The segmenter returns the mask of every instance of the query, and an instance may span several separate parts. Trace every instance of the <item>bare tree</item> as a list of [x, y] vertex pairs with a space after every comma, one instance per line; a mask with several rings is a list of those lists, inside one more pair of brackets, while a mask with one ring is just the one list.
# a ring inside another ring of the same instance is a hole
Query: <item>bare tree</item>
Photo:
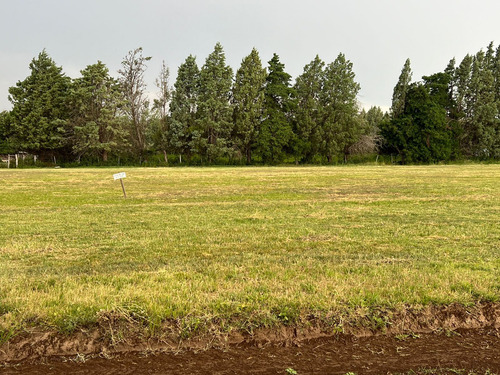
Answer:
[[155, 84], [159, 90], [157, 97], [154, 101], [154, 108], [156, 112], [156, 118], [155, 137], [154, 135], [155, 143], [163, 150], [165, 161], [168, 165], [168, 158], [166, 149], [168, 142], [167, 133], [168, 135], [167, 121], [168, 109], [169, 103], [171, 99], [172, 91], [169, 85], [169, 80], [170, 74], [169, 69], [166, 65], [163, 60], [159, 76], [155, 79]]
[[163, 120], [167, 117], [168, 107], [169, 102], [171, 98], [171, 89], [169, 85], [170, 72], [164, 61], [162, 61], [161, 69], [158, 77], [156, 78], [155, 83], [158, 89], [160, 90], [158, 94], [158, 98], [154, 100], [155, 107], [158, 111], [161, 119]]
[[144, 73], [147, 67], [146, 64], [152, 57], [144, 57], [142, 53], [142, 47], [136, 49], [128, 52], [122, 62], [122, 68], [118, 72], [120, 76], [119, 78], [126, 104], [124, 109], [131, 121], [131, 136], [133, 144], [137, 151], [142, 156], [147, 147], [146, 137], [147, 117], [149, 106], [149, 102], [145, 94], [146, 86], [144, 79]]

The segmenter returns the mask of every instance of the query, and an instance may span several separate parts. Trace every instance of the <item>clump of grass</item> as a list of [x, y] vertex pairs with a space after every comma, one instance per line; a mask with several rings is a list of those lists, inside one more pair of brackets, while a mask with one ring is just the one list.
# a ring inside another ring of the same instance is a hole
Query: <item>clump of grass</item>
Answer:
[[[24, 325], [47, 325], [68, 333], [80, 326], [96, 324], [102, 312], [120, 312], [124, 318], [131, 317], [154, 330], [166, 321], [177, 321], [186, 335], [218, 321], [236, 328], [293, 324], [309, 314], [322, 318], [357, 310], [376, 311], [375, 307], [456, 303], [473, 304], [479, 301], [499, 301], [500, 165], [465, 165], [461, 166], [418, 166], [410, 167], [376, 166], [338, 167], [125, 169], [128, 199], [123, 199], [120, 186], [112, 178], [112, 169], [0, 170], [0, 332], [10, 332], [13, 320]], [[374, 315], [373, 326], [385, 326], [390, 323]]]

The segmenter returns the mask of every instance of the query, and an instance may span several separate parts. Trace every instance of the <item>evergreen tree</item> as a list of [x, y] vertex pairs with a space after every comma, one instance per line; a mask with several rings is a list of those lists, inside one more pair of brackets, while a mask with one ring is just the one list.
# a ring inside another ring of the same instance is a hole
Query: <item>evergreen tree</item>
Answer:
[[182, 163], [182, 155], [190, 155], [192, 151], [192, 134], [195, 130], [200, 86], [200, 73], [194, 56], [190, 55], [186, 59], [184, 63], [179, 66], [171, 102], [170, 105], [170, 119], [168, 135], [168, 141], [171, 151], [178, 153], [180, 161]]
[[325, 70], [322, 97], [321, 101], [325, 112], [325, 119], [323, 131], [324, 147], [322, 151], [330, 164], [335, 155], [343, 154], [345, 161], [349, 152], [349, 148], [357, 142], [363, 132], [362, 124], [358, 115], [359, 110], [357, 100], [357, 95], [360, 89], [360, 85], [355, 80], [355, 75], [352, 69], [353, 65], [349, 60], [346, 60], [345, 55], [340, 53], [334, 62], [329, 64]]
[[325, 64], [317, 55], [314, 60], [305, 66], [303, 72], [296, 80], [295, 89], [297, 97], [297, 102], [294, 132], [296, 136], [296, 141], [294, 147], [295, 153], [310, 162], [320, 152], [323, 141], [323, 129], [324, 113], [321, 101], [324, 79], [324, 68]]
[[408, 58], [405, 62], [397, 83], [394, 89], [393, 93], [391, 111], [393, 118], [396, 118], [402, 114], [404, 110], [404, 106], [406, 98], [406, 94], [409, 88], [410, 82], [411, 84], [412, 74], [410, 60]]
[[12, 135], [10, 115], [10, 112], [6, 111], [2, 111], [0, 114], [0, 154], [8, 154], [16, 152], [16, 147], [13, 143], [11, 139]]
[[98, 156], [104, 161], [108, 161], [108, 153], [115, 153], [125, 145], [128, 133], [124, 128], [123, 122], [119, 115], [119, 109], [123, 103], [121, 91], [117, 80], [109, 76], [109, 69], [99, 60], [96, 64], [90, 65], [81, 71], [82, 77], [74, 80], [74, 88], [71, 98], [71, 138], [74, 152], [79, 158], [85, 154]]
[[220, 43], [217, 43], [213, 51], [207, 58], [205, 63], [200, 72], [200, 91], [198, 105], [197, 132], [193, 134], [193, 138], [192, 142], [199, 153], [206, 157], [209, 163], [221, 156], [230, 154], [232, 126], [231, 90], [233, 75], [232, 69], [226, 64], [223, 49]]
[[440, 101], [447, 96], [447, 92], [449, 80], [449, 76], [444, 73], [439, 74], [424, 78], [425, 84], [417, 83], [410, 85], [405, 96], [404, 111], [399, 116], [384, 124], [381, 130], [385, 140], [389, 144], [389, 148], [394, 148], [402, 158], [402, 163], [415, 162], [433, 162], [449, 159], [452, 153], [451, 132], [447, 125], [446, 109]]
[[495, 87], [495, 98], [497, 103], [498, 111], [499, 115], [500, 113], [500, 45], [499, 45], [496, 50], [494, 66], [493, 75], [494, 73]]
[[258, 149], [264, 163], [274, 164], [283, 161], [286, 154], [286, 148], [293, 134], [290, 119], [293, 102], [294, 91], [290, 86], [291, 76], [284, 71], [284, 64], [279, 61], [279, 56], [275, 53], [269, 62], [268, 74], [266, 78], [264, 105], [264, 117], [258, 139]]
[[247, 164], [251, 164], [252, 151], [255, 147], [256, 140], [262, 120], [264, 107], [264, 87], [266, 80], [267, 73], [263, 67], [257, 50], [254, 48], [248, 56], [244, 58], [236, 74], [235, 81], [233, 88], [233, 101], [234, 111], [233, 116], [234, 120], [233, 139], [235, 145], [246, 158]]
[[56, 66], [55, 62], [51, 59], [44, 49], [37, 57], [33, 59], [29, 66], [31, 73], [25, 80], [17, 82], [16, 86], [9, 88], [9, 99], [13, 106], [10, 116], [10, 121], [13, 141], [19, 149], [35, 153], [50, 154], [55, 155], [54, 153], [62, 150], [66, 143], [65, 132], [68, 116], [68, 96], [71, 85], [71, 79], [65, 76], [61, 67]]
[[459, 65], [455, 70], [455, 79], [454, 100], [456, 107], [457, 126], [459, 130], [458, 139], [461, 154], [470, 155], [472, 154], [472, 148], [470, 136], [469, 137], [471, 127], [470, 122], [472, 117], [471, 106], [471, 96], [470, 87], [473, 58], [471, 55], [466, 55]]
[[474, 60], [471, 79], [471, 87], [473, 98], [471, 103], [472, 107], [471, 136], [475, 156], [483, 158], [500, 157], [500, 130], [498, 112], [495, 91], [495, 83], [492, 64], [493, 54], [490, 49], [486, 55], [482, 51], [477, 54]]

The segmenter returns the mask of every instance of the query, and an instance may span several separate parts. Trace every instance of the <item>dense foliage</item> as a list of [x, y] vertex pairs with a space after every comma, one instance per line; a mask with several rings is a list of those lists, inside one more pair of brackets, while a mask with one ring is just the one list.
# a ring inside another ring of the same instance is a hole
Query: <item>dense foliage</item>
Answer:
[[176, 155], [179, 163], [203, 164], [224, 163], [331, 163], [346, 162], [354, 155], [388, 154], [401, 163], [430, 163], [464, 158], [487, 159], [500, 159], [500, 50], [491, 43], [486, 50], [466, 56], [458, 66], [453, 58], [443, 72], [423, 77], [421, 81], [412, 83], [410, 59], [406, 60], [393, 94], [391, 110], [386, 114], [378, 107], [362, 110], [357, 99], [361, 87], [356, 81], [353, 65], [341, 52], [332, 63], [326, 63], [316, 55], [294, 82], [276, 53], [264, 68], [256, 48], [243, 60], [235, 75], [231, 67], [226, 64], [223, 47], [218, 42], [202, 67], [198, 67], [195, 57], [190, 56], [179, 66], [173, 88], [169, 83], [169, 69], [163, 64], [156, 83], [160, 93], [156, 99], [150, 100], [144, 78], [150, 57], [143, 56], [142, 47], [131, 51], [124, 57], [117, 78], [113, 78], [103, 62], [87, 66], [76, 79], [68, 78], [44, 50], [30, 64], [31, 75], [8, 90], [13, 109], [0, 113], [0, 154], [26, 152], [36, 155], [46, 161], [82, 162], [86, 164], [116, 162], [142, 163], [152, 159], [169, 163], [169, 156]]
[[406, 61], [394, 91], [390, 119], [382, 123], [381, 134], [384, 139], [384, 152], [399, 154], [402, 162], [434, 162], [451, 160], [461, 158], [488, 159], [500, 159], [500, 46], [495, 50], [492, 42], [485, 51], [479, 51], [475, 56], [467, 55], [459, 65], [452, 59], [444, 71], [430, 76], [424, 76], [421, 82], [411, 83], [411, 75], [410, 60]]

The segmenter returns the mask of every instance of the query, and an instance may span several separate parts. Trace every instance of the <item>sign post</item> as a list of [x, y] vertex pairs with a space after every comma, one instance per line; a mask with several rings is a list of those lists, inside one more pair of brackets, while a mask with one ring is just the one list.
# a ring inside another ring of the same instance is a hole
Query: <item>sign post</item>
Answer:
[[127, 198], [126, 193], [123, 181], [123, 178], [126, 178], [126, 174], [125, 172], [121, 172], [113, 175], [114, 180], [115, 180], [119, 179], [121, 183], [122, 189], [123, 190], [124, 198]]

